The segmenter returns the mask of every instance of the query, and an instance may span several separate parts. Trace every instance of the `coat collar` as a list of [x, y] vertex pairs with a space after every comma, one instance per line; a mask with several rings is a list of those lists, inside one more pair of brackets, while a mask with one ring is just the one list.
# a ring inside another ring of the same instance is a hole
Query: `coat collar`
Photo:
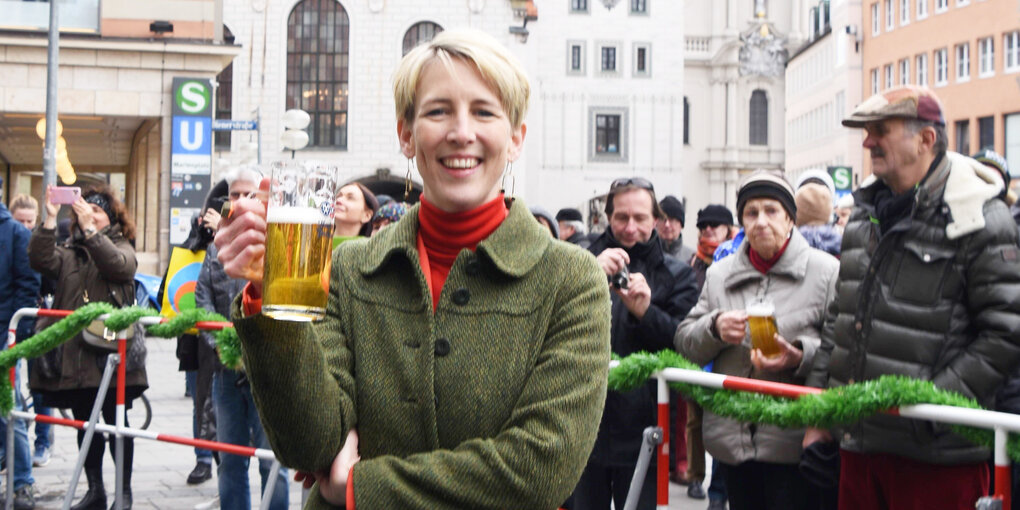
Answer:
[[[489, 258], [497, 269], [511, 277], [520, 277], [526, 274], [537, 264], [552, 241], [552, 237], [535, 221], [523, 199], [508, 199], [509, 207], [508, 216], [491, 235], [479, 243], [477, 251]], [[402, 254], [410, 261], [417, 265], [420, 260], [417, 252], [418, 214], [420, 205], [416, 205], [399, 221], [390, 227], [384, 229], [368, 240], [368, 248], [358, 267], [363, 274], [372, 274], [385, 265], [394, 254]]]
[[[805, 239], [794, 226], [787, 249], [774, 266], [769, 270], [769, 274], [785, 276], [794, 280], [802, 280], [806, 275], [810, 247]], [[727, 290], [743, 285], [749, 281], [757, 281], [765, 276], [751, 265], [749, 253], [750, 243], [746, 238], [733, 257], [731, 269], [724, 281], [724, 285]]]

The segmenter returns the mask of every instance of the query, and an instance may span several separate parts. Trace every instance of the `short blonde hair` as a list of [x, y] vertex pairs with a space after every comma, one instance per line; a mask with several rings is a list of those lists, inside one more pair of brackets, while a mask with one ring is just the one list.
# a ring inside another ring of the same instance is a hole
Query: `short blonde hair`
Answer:
[[447, 66], [452, 65], [452, 59], [457, 58], [474, 63], [484, 80], [494, 89], [513, 128], [521, 127], [529, 106], [530, 86], [526, 73], [516, 57], [493, 37], [476, 29], [454, 29], [437, 34], [433, 40], [415, 47], [403, 58], [394, 75], [394, 97], [397, 117], [413, 123], [415, 111], [416, 89], [425, 65], [437, 58]]
[[38, 211], [38, 203], [35, 198], [24, 194], [17, 194], [12, 199], [9, 205], [9, 209], [12, 214], [15, 210], [22, 209], [30, 209]]

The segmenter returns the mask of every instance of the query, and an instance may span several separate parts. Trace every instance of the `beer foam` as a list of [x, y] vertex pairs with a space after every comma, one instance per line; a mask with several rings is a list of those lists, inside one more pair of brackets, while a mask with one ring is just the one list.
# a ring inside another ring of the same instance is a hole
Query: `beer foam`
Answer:
[[273, 206], [268, 208], [267, 215], [267, 223], [313, 224], [329, 223], [332, 220], [327, 216], [323, 214], [317, 209], [309, 207], [281, 206]]
[[761, 317], [773, 316], [775, 308], [772, 302], [753, 302], [751, 303], [747, 303], [745, 312], [750, 316]]

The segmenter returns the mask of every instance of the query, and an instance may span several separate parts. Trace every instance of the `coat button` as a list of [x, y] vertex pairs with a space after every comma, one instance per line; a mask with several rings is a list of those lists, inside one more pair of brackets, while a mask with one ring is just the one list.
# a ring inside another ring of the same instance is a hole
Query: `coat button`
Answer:
[[462, 287], [455, 290], [452, 296], [453, 302], [457, 305], [462, 306], [467, 304], [470, 298], [470, 292], [465, 288]]
[[863, 324], [861, 321], [857, 321], [855, 324], [855, 328], [857, 331], [861, 331], [863, 328]]
[[440, 338], [436, 341], [434, 351], [437, 356], [443, 357], [449, 354], [451, 347], [449, 340], [445, 338]]
[[473, 260], [468, 262], [465, 268], [465, 273], [469, 276], [477, 276], [480, 272], [480, 264], [477, 260]]

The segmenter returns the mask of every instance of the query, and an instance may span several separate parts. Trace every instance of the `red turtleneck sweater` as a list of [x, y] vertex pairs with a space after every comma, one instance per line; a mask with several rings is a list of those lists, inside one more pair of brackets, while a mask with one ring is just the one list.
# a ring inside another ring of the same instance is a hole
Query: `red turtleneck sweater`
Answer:
[[462, 249], [475, 250], [478, 243], [488, 237], [503, 221], [509, 213], [502, 192], [495, 199], [471, 210], [457, 213], [446, 213], [429, 202], [425, 196], [421, 196], [421, 206], [418, 213], [419, 225], [417, 244], [422, 269], [427, 281], [432, 298], [433, 310], [435, 311], [445, 281], [456, 258]]
[[765, 259], [762, 257], [754, 250], [749, 247], [749, 254], [751, 263], [757, 270], [763, 274], [766, 274], [778, 261], [785, 251], [790, 241], [789, 236], [781, 249], [770, 259]]

